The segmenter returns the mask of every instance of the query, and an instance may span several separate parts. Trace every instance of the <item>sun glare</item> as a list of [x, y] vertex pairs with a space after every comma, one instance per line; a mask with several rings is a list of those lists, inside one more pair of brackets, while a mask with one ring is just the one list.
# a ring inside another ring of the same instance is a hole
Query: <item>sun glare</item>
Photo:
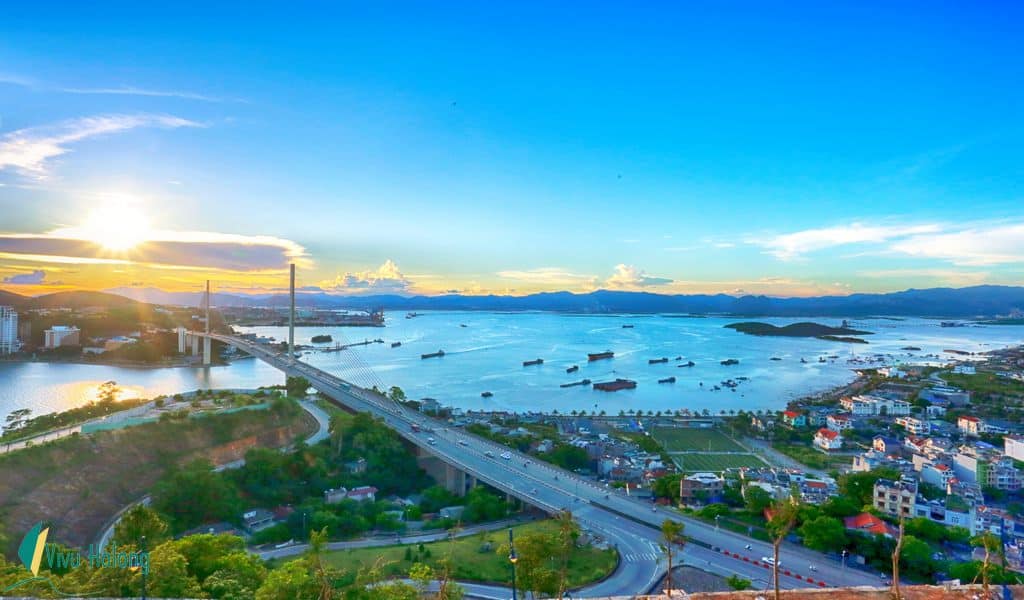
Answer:
[[143, 213], [133, 206], [111, 204], [99, 207], [91, 211], [85, 221], [75, 231], [81, 239], [94, 242], [111, 251], [126, 251], [147, 240], [151, 231], [149, 221]]

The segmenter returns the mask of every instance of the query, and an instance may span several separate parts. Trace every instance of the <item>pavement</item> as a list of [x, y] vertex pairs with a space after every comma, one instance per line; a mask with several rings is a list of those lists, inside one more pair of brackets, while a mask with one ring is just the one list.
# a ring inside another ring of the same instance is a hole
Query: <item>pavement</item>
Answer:
[[[660, 525], [667, 518], [684, 523], [686, 536], [692, 539], [683, 552], [686, 563], [724, 576], [738, 574], [762, 586], [771, 571], [760, 559], [771, 554], [770, 545], [654, 506], [650, 503], [628, 497], [595, 482], [549, 464], [535, 462], [532, 458], [491, 441], [448, 426], [377, 394], [350, 384], [326, 372], [261, 346], [230, 336], [210, 334], [214, 338], [254, 355], [291, 376], [303, 376], [317, 389], [336, 401], [356, 410], [369, 412], [381, 418], [398, 433], [427, 452], [475, 477], [481, 482], [551, 513], [570, 510], [582, 527], [602, 537], [617, 548], [622, 558], [616, 571], [605, 580], [576, 593], [573, 597], [598, 597], [646, 593], [663, 574], [667, 565], [661, 545]], [[784, 543], [781, 553], [786, 572], [782, 572], [780, 585], [785, 588], [830, 586], [878, 585], [878, 578], [868, 573], [845, 568], [821, 554], [793, 544]], [[502, 453], [509, 453], [510, 459], [501, 459]]]

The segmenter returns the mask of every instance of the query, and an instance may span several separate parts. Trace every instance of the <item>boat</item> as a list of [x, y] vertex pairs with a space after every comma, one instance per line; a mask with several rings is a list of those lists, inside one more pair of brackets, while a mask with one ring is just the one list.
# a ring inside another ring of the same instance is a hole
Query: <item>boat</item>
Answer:
[[584, 379], [579, 381], [562, 384], [560, 384], [560, 388], [567, 388], [577, 386], [583, 386], [592, 384], [590, 379]]
[[783, 359], [779, 357], [771, 357], [770, 360], [773, 361], [780, 361]]
[[635, 389], [637, 385], [636, 381], [619, 378], [615, 379], [617, 380], [606, 382], [593, 383], [593, 388], [596, 390], [612, 392], [627, 389]]
[[624, 329], [630, 329], [634, 328], [634, 325], [630, 324], [626, 324], [622, 325], [623, 330]]
[[578, 365], [574, 365], [566, 369], [566, 373], [573, 373], [579, 370], [579, 366]]
[[598, 360], [614, 358], [614, 352], [610, 351], [606, 351], [604, 352], [592, 353], [588, 353], [588, 361], [594, 361]]
[[801, 358], [800, 361], [801, 363], [805, 363], [807, 362], [805, 358]]
[[485, 398], [489, 398], [493, 396], [493, 393], [489, 391], [486, 391], [481, 393], [481, 397]]
[[691, 367], [695, 366], [695, 364], [692, 360], [685, 363], [676, 366], [679, 368], [687, 367]]
[[722, 361], [720, 361], [720, 364], [724, 366], [736, 365], [739, 364], [739, 360], [730, 358]]
[[460, 328], [466, 328], [469, 327], [465, 324], [460, 324]]
[[391, 345], [392, 348], [400, 347], [403, 344], [400, 342], [393, 342]]
[[676, 358], [675, 356], [675, 361], [681, 361], [682, 359], [682, 357], [681, 356], [677, 356]]
[[907, 351], [921, 351], [921, 348], [916, 346], [906, 346], [900, 349]]
[[522, 363], [524, 367], [527, 366], [541, 365], [544, 362], [542, 358], [537, 358], [537, 359], [525, 361]]
[[445, 356], [445, 352], [442, 350], [432, 353], [422, 354], [420, 359], [425, 359], [437, 357], [441, 357]]
[[825, 357], [819, 357], [818, 362], [821, 363], [825, 363], [826, 361]]
[[407, 319], [411, 319], [416, 317], [419, 316], [419, 313], [414, 312], [410, 312], [406, 314], [405, 318]]
[[658, 382], [660, 384], [671, 383], [675, 383], [677, 379], [673, 376], [674, 377], [663, 378], [665, 379], [659, 379]]
[[667, 363], [669, 359], [665, 357], [663, 357], [659, 359], [649, 359], [648, 363], [651, 364], [656, 364]]

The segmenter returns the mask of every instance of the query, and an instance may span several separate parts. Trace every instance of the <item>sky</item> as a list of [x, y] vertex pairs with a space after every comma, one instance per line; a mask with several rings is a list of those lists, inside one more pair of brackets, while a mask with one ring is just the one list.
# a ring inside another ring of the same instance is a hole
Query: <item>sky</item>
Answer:
[[39, 1], [5, 6], [0, 25], [0, 288], [24, 294], [134, 287], [197, 291], [208, 278], [217, 290], [260, 293], [287, 285], [287, 264], [296, 262], [300, 287], [340, 294], [516, 294], [603, 289], [801, 296], [1024, 282], [1024, 37], [1018, 34], [1024, 8], [1016, 3], [869, 2], [431, 3], [360, 2], [218, 5]]

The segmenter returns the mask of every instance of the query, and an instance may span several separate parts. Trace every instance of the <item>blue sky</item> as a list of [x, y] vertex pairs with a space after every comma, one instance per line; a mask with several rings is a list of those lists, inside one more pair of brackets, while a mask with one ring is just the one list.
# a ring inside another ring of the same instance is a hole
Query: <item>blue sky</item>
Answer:
[[45, 2], [6, 9], [0, 28], [0, 274], [7, 289], [33, 293], [64, 287], [154, 286], [189, 290], [208, 277], [226, 287], [261, 289], [279, 284], [285, 263], [298, 259], [302, 283], [340, 293], [465, 291], [471, 293], [603, 288], [800, 295], [986, 283], [1019, 284], [1024, 278], [1022, 64], [1021, 9], [1011, 4], [788, 3], [780, 7], [751, 3], [565, 3], [353, 3], [217, 8], [205, 3], [167, 9], [107, 2], [98, 7]]

